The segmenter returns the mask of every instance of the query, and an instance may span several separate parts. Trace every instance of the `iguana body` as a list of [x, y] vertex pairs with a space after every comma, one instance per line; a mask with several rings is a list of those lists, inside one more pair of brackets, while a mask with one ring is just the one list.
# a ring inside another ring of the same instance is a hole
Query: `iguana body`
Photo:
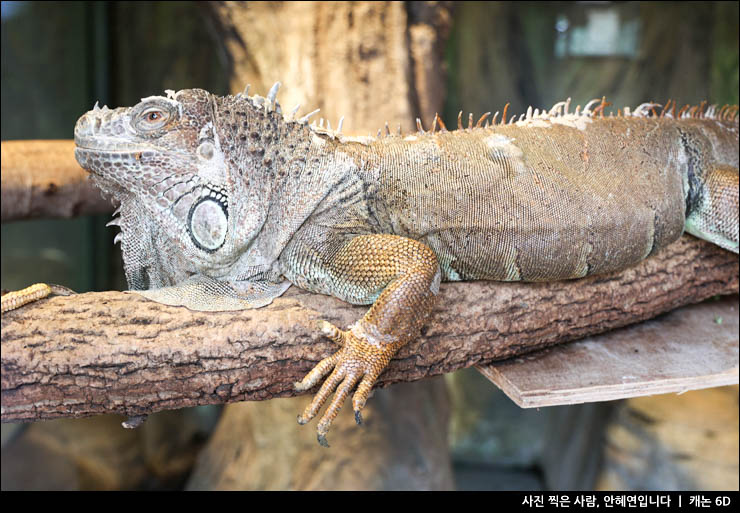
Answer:
[[82, 116], [75, 129], [76, 157], [100, 187], [121, 202], [121, 242], [129, 287], [152, 299], [197, 310], [232, 310], [264, 306], [291, 284], [360, 304], [374, 304], [366, 315], [345, 332], [323, 322], [322, 330], [343, 347], [335, 354], [319, 363], [296, 387], [305, 391], [334, 369], [298, 422], [308, 422], [336, 388], [336, 393], [318, 427], [321, 444], [344, 399], [356, 385], [353, 404], [357, 419], [375, 380], [399, 347], [417, 336], [431, 308], [441, 280], [558, 280], [614, 271], [632, 265], [677, 239], [684, 230], [738, 252], [738, 108], [693, 108], [690, 114], [648, 105], [615, 117], [603, 117], [604, 105], [572, 114], [564, 101], [546, 113], [531, 112], [516, 122], [448, 131], [444, 128], [405, 136], [350, 138], [283, 117], [275, 100], [276, 86], [266, 98], [242, 96], [217, 97], [197, 89], [148, 98], [132, 109], [95, 109]]

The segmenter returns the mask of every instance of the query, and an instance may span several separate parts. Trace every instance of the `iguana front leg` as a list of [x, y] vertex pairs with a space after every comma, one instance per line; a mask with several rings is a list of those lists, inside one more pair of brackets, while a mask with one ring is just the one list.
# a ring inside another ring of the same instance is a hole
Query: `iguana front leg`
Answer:
[[296, 390], [308, 390], [333, 369], [312, 402], [298, 418], [299, 424], [305, 424], [313, 418], [335, 389], [335, 394], [317, 427], [319, 444], [328, 447], [326, 435], [342, 404], [353, 388], [357, 385], [353, 400], [356, 422], [361, 423], [361, 411], [376, 380], [400, 347], [419, 335], [420, 330], [430, 311], [438, 291], [441, 276], [437, 258], [430, 248], [418, 241], [393, 235], [380, 234], [358, 236], [352, 239], [327, 262], [325, 268], [333, 295], [355, 303], [366, 303], [377, 297], [368, 313], [345, 332], [324, 321], [319, 323], [323, 332], [341, 346], [338, 352], [320, 362], [302, 381], [295, 384]]

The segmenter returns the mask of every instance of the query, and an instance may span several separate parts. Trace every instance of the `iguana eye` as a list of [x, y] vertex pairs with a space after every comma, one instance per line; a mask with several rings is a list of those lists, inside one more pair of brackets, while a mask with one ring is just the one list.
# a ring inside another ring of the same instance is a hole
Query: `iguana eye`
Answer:
[[155, 130], [164, 126], [169, 121], [169, 113], [159, 107], [153, 107], [143, 111], [137, 118], [136, 127], [142, 130]]

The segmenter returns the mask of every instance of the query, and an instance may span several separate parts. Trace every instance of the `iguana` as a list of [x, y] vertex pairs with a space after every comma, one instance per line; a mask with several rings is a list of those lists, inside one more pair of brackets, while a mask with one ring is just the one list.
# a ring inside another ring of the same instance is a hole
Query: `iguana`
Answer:
[[264, 97], [245, 93], [221, 98], [198, 88], [145, 98], [132, 108], [95, 108], [81, 117], [75, 126], [76, 158], [98, 186], [121, 203], [116, 218], [129, 288], [154, 301], [208, 311], [249, 309], [267, 305], [292, 284], [356, 304], [373, 304], [368, 313], [345, 331], [322, 321], [319, 328], [341, 347], [294, 386], [306, 391], [330, 374], [298, 420], [302, 425], [312, 419], [336, 389], [317, 429], [319, 443], [327, 446], [326, 435], [345, 398], [355, 389], [353, 407], [357, 423], [374, 382], [400, 347], [419, 335], [443, 280], [550, 281], [611, 272], [633, 265], [677, 239], [685, 231], [738, 253], [738, 107], [656, 105], [648, 103], [606, 116], [604, 98], [571, 112], [570, 101], [560, 102], [548, 110], [529, 109], [517, 118], [486, 114], [450, 132], [437, 116], [427, 131], [417, 119], [418, 132], [410, 135], [391, 134], [387, 124], [377, 137], [347, 137], [323, 123], [308, 125], [309, 116], [284, 115], [276, 99], [279, 83]]

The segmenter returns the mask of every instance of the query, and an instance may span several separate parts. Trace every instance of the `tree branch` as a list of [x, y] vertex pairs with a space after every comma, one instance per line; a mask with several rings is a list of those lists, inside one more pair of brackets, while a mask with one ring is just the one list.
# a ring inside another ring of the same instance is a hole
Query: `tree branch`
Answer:
[[[2, 316], [2, 422], [14, 422], [110, 413], [132, 416], [191, 406], [296, 395], [291, 385], [336, 348], [313, 328], [313, 321], [322, 318], [346, 327], [362, 315], [366, 307], [352, 306], [331, 297], [309, 293], [293, 288], [267, 308], [237, 312], [205, 313], [153, 303], [135, 294], [115, 292], [91, 293], [45, 299]], [[573, 281], [534, 284], [479, 282], [443, 284], [435, 310], [421, 338], [401, 349], [379, 381], [381, 385], [418, 379], [508, 357], [644, 320], [682, 305], [697, 302], [713, 295], [738, 292], [738, 256], [687, 235], [659, 254], [622, 273]]]
[[1, 218], [2, 222], [34, 218], [68, 218], [77, 216], [113, 212], [113, 206], [87, 178], [88, 174], [79, 166], [74, 157], [74, 140], [29, 140], [27, 141], [2, 141], [1, 146], [2, 157], [1, 172], [1, 194], [2, 198]]

